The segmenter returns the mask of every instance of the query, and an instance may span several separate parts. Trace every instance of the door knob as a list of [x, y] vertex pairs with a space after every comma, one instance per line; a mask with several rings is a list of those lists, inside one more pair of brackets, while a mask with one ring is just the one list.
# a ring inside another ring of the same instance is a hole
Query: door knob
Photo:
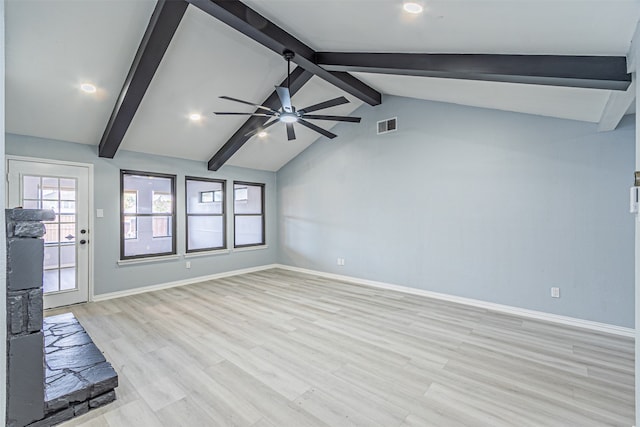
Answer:
[[86, 244], [87, 242], [88, 241], [83, 239], [78, 242], [81, 244]]

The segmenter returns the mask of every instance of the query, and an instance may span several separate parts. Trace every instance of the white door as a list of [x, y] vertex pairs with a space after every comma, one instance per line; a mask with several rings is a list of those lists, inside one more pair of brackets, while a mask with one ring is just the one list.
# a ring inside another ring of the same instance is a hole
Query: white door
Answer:
[[43, 276], [44, 308], [51, 308], [88, 301], [90, 248], [89, 211], [89, 186], [90, 166], [53, 163], [45, 160], [15, 159], [9, 158], [7, 167], [8, 175], [8, 208], [21, 206], [26, 209], [53, 209], [56, 213], [55, 221], [45, 222], [46, 232], [44, 239], [44, 272]]

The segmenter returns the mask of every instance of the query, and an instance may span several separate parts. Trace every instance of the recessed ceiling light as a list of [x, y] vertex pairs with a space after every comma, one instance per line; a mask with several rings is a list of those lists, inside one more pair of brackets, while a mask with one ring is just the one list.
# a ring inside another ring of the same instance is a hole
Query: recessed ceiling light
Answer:
[[189, 119], [192, 121], [200, 121], [202, 117], [201, 116], [201, 115], [197, 113], [194, 113], [189, 115]]
[[403, 7], [404, 10], [409, 13], [414, 14], [418, 14], [423, 12], [423, 6], [420, 4], [416, 2], [404, 2]]
[[85, 92], [88, 93], [95, 93], [97, 89], [96, 86], [90, 83], [84, 83], [80, 85], [80, 89]]
[[267, 136], [269, 134], [265, 131], [260, 131], [262, 132], [257, 133], [257, 135], [259, 138], [263, 138]]

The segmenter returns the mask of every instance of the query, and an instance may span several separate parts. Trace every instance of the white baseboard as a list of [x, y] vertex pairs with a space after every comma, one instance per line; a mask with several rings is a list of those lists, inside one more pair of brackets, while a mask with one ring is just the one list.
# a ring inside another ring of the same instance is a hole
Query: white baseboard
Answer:
[[96, 302], [154, 291], [193, 284], [211, 280], [245, 274], [279, 267], [279, 264], [269, 264], [266, 265], [242, 269], [230, 271], [204, 276], [195, 277], [187, 279], [142, 287], [127, 290], [95, 295], [93, 297], [91, 302]]
[[448, 301], [514, 315], [557, 323], [626, 337], [635, 337], [635, 329], [624, 327], [565, 316], [516, 307], [440, 293], [414, 288], [336, 274], [279, 264], [278, 263], [275, 267], [287, 270], [309, 274], [352, 283], [386, 289]]

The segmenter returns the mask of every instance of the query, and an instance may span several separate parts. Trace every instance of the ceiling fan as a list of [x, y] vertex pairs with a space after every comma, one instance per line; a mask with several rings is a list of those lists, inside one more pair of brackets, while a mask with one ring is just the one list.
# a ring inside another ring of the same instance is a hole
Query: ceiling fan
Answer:
[[291, 103], [290, 86], [290, 63], [295, 55], [291, 50], [285, 50], [283, 55], [287, 62], [287, 87], [277, 86], [275, 88], [281, 104], [281, 109], [277, 110], [269, 107], [238, 99], [226, 96], [220, 96], [220, 98], [253, 106], [263, 111], [259, 113], [225, 112], [213, 112], [217, 115], [242, 115], [272, 118], [262, 126], [246, 134], [245, 136], [251, 136], [271, 126], [276, 123], [281, 122], [286, 125], [287, 137], [289, 141], [296, 139], [294, 127], [294, 122], [306, 127], [331, 139], [335, 138], [337, 135], [322, 128], [306, 120], [325, 120], [358, 123], [362, 120], [358, 117], [308, 114], [312, 112], [348, 103], [350, 102], [343, 96], [329, 100], [300, 109], [296, 109]]

